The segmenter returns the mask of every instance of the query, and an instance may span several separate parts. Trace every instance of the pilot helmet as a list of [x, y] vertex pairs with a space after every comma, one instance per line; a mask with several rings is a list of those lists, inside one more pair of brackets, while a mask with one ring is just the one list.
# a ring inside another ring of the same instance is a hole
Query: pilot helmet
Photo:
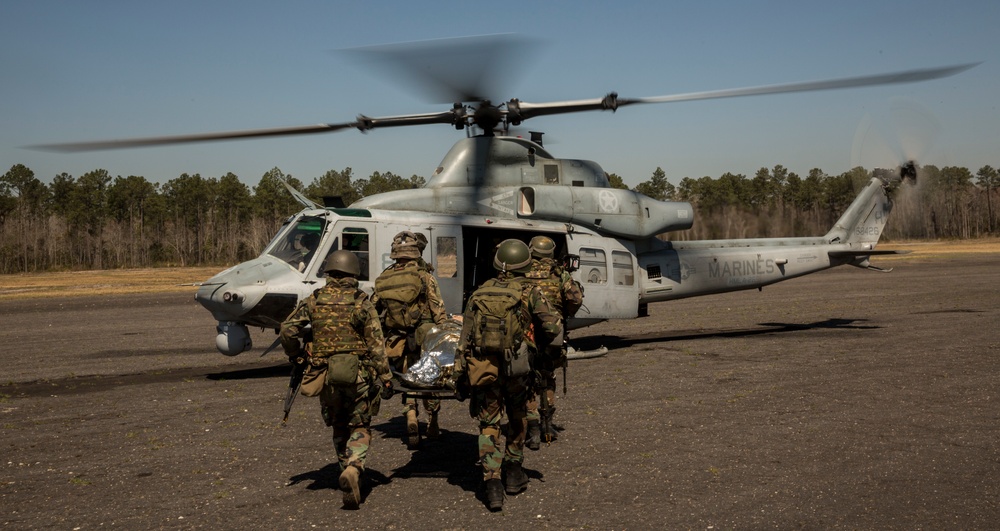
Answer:
[[301, 246], [305, 249], [310, 251], [315, 250], [319, 242], [320, 238], [319, 234], [313, 233], [307, 233], [302, 235], [299, 241]]
[[525, 273], [529, 272], [531, 268], [531, 255], [528, 247], [523, 241], [515, 239], [506, 239], [498, 245], [493, 264], [498, 271]]
[[534, 237], [530, 240], [529, 247], [532, 258], [538, 259], [547, 258], [554, 258], [555, 250], [555, 242], [547, 236], [540, 235]]
[[412, 231], [402, 231], [395, 236], [392, 243], [391, 248], [390, 258], [394, 260], [399, 259], [419, 259], [421, 256], [422, 248], [418, 238]]
[[353, 252], [346, 250], [338, 250], [329, 254], [324, 265], [324, 271], [331, 275], [338, 273], [357, 278], [360, 274], [360, 267], [358, 258]]

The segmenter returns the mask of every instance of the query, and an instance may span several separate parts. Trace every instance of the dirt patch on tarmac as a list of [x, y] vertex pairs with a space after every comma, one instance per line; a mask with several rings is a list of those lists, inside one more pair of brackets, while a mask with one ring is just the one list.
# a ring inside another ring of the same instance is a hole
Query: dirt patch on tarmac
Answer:
[[503, 513], [489, 514], [478, 495], [474, 424], [464, 403], [445, 402], [442, 437], [411, 452], [405, 448], [398, 400], [387, 403], [374, 423], [374, 440], [362, 508], [358, 512], [341, 511], [329, 430], [322, 425], [315, 399], [299, 398], [287, 427], [278, 427], [288, 368], [277, 355], [259, 356], [274, 339], [274, 333], [254, 331], [254, 351], [229, 359], [213, 351], [214, 321], [192, 299], [193, 291], [121, 295], [0, 299], [3, 383], [0, 387], [0, 522], [13, 528], [267, 528], [346, 527], [439, 529], [496, 527], [730, 529], [763, 528], [991, 528], [1000, 518], [1000, 335], [1000, 256], [994, 252], [963, 252], [892, 260], [890, 275], [843, 267], [763, 289], [652, 305], [649, 318], [604, 323], [575, 332], [576, 348], [610, 347], [608, 356], [572, 362], [556, 419], [563, 429], [559, 441], [526, 456], [529, 490], [507, 500]]

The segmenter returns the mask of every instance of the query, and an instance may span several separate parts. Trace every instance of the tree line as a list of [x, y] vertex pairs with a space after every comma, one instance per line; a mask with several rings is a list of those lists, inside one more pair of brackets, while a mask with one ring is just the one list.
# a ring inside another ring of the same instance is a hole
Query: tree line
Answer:
[[[330, 170], [307, 185], [275, 168], [265, 173], [252, 189], [231, 172], [217, 179], [185, 174], [160, 185], [139, 176], [113, 177], [103, 168], [75, 177], [62, 172], [45, 185], [24, 165], [16, 164], [0, 178], [0, 273], [170, 266], [231, 265], [259, 255], [286, 218], [301, 208], [282, 185], [285, 180], [311, 198], [341, 197], [345, 205], [378, 192], [423, 187], [425, 178], [415, 175], [407, 179], [391, 173], [375, 172], [367, 178], [355, 178], [350, 167], [340, 171]], [[729, 172], [717, 178], [684, 178], [674, 187], [660, 168], [633, 189], [655, 199], [689, 201], [695, 208], [694, 228], [662, 237], [678, 240], [820, 235], [828, 230], [872, 175], [860, 167], [834, 177], [814, 168], [804, 179], [780, 165], [761, 169], [751, 178]], [[986, 165], [974, 176], [967, 168], [920, 166], [916, 188], [900, 188], [895, 195], [896, 206], [884, 239], [972, 238], [993, 234], [997, 226], [998, 171]], [[628, 189], [620, 175], [609, 174], [611, 186]]]

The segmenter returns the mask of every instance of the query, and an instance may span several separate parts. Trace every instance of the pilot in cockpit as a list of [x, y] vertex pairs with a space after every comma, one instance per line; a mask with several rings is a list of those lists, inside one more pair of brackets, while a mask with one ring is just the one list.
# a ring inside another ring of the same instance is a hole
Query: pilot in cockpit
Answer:
[[312, 259], [315, 255], [320, 239], [319, 235], [314, 233], [305, 233], [299, 240], [300, 249], [302, 255], [298, 262], [297, 267], [300, 272], [304, 271]]

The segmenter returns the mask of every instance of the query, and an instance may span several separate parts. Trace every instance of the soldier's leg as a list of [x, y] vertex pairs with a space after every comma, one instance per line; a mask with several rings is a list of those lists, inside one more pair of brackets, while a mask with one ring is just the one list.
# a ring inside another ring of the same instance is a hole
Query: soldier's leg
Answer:
[[498, 511], [502, 509], [504, 501], [504, 488], [501, 481], [501, 465], [503, 458], [503, 453], [499, 446], [500, 430], [500, 423], [502, 415], [502, 405], [499, 388], [496, 383], [488, 387], [478, 387], [473, 389], [471, 404], [475, 404], [475, 416], [479, 422], [480, 433], [478, 440], [478, 449], [483, 473], [486, 501], [488, 509], [492, 511]]
[[346, 445], [350, 436], [349, 419], [348, 412], [344, 409], [343, 404], [334, 387], [325, 385], [320, 394], [320, 400], [321, 410], [325, 423], [333, 428], [332, 440], [341, 472], [346, 465]]
[[530, 391], [527, 378], [511, 378], [504, 383], [502, 400], [508, 420], [508, 428], [504, 461], [522, 462], [524, 457], [523, 450], [527, 428], [526, 411], [526, 404]]
[[441, 399], [426, 399], [423, 401], [425, 410], [429, 413], [428, 424], [426, 434], [427, 438], [437, 438], [440, 434], [438, 416], [441, 406]]
[[523, 451], [527, 428], [526, 405], [530, 392], [530, 380], [526, 378], [513, 378], [506, 381], [504, 387], [503, 399], [508, 420], [508, 430], [503, 460], [504, 480], [504, 488], [508, 494], [516, 494], [526, 489], [528, 484], [528, 479], [522, 468], [524, 457]]
[[350, 435], [346, 443], [344, 467], [339, 479], [340, 486], [343, 493], [343, 503], [346, 508], [357, 508], [361, 502], [360, 491], [360, 478], [365, 468], [365, 462], [371, 443], [370, 429], [372, 404], [369, 395], [369, 387], [367, 383], [361, 382], [353, 389], [341, 391], [345, 407], [343, 409], [349, 413], [347, 425]]
[[541, 436], [547, 443], [556, 440], [557, 436], [557, 431], [553, 423], [554, 413], [556, 409], [555, 402], [556, 379], [554, 370], [552, 371], [543, 371], [541, 374], [541, 381], [544, 393], [546, 398], [545, 403], [545, 410], [540, 412], [544, 417], [542, 424], [544, 431]]
[[358, 383], [355, 388], [343, 392], [345, 405], [344, 409], [348, 414], [348, 420], [347, 424], [350, 434], [346, 446], [346, 464], [354, 466], [363, 472], [366, 457], [371, 443], [370, 427], [372, 416], [372, 400], [369, 396], [370, 387], [366, 382]]
[[479, 432], [478, 445], [484, 480], [499, 479], [503, 453], [499, 445], [500, 431], [500, 424], [502, 415], [500, 394], [496, 384], [487, 387], [475, 388], [473, 398], [479, 407], [476, 417], [479, 422]]
[[539, 450], [541, 439], [540, 418], [540, 414], [538, 406], [538, 400], [533, 392], [526, 403], [526, 412], [527, 432], [525, 445], [532, 450]]
[[[406, 420], [407, 438], [407, 444], [410, 449], [414, 449], [418, 446], [420, 438], [418, 419], [419, 412], [417, 399], [412, 397], [404, 399], [403, 412]], [[403, 358], [405, 359], [405, 367], [410, 367], [419, 360], [419, 351], [407, 350]]]
[[407, 435], [407, 444], [410, 449], [415, 449], [418, 445], [420, 440], [418, 419], [417, 400], [411, 397], [404, 400], [404, 411]]

